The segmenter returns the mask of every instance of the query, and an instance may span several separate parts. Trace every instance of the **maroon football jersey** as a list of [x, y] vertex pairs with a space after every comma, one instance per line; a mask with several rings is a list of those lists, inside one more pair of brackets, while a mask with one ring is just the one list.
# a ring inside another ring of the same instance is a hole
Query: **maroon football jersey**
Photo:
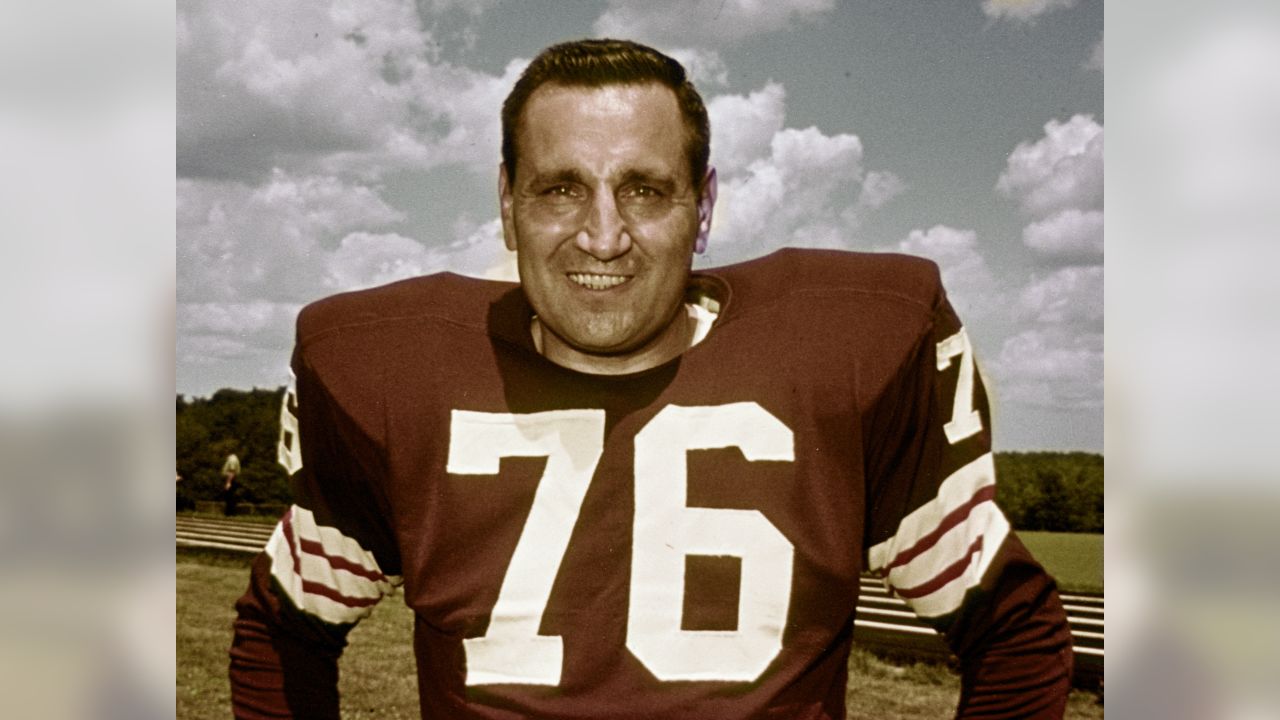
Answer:
[[556, 365], [538, 354], [530, 335], [532, 311], [518, 286], [442, 274], [329, 298], [302, 311], [293, 363], [297, 389], [283, 417], [290, 436], [281, 458], [292, 470], [298, 499], [255, 566], [252, 587], [240, 602], [232, 671], [235, 708], [241, 717], [335, 715], [334, 664], [349, 628], [398, 585], [416, 617], [414, 640], [424, 718], [842, 718], [859, 573], [873, 569], [923, 617], [944, 633], [965, 664], [964, 716], [1023, 717], [1059, 715], [1070, 667], [1069, 635], [1051, 581], [1026, 553], [995, 505], [988, 407], [967, 336], [946, 301], [933, 264], [904, 256], [785, 250], [762, 259], [693, 275], [689, 298], [719, 313], [704, 339], [668, 363], [630, 376], [592, 376]]

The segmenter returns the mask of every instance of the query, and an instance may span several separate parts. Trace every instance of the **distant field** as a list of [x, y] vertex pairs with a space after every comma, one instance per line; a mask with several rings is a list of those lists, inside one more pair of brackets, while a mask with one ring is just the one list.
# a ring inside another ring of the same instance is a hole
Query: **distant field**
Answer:
[[[229, 693], [226, 679], [234, 601], [243, 591], [247, 580], [249, 557], [179, 549], [177, 556], [177, 717], [186, 720], [220, 719], [230, 717]], [[342, 717], [347, 718], [376, 718], [416, 720], [419, 716], [411, 644], [412, 616], [398, 595], [385, 601], [350, 635], [350, 645], [341, 662]], [[958, 678], [945, 664], [893, 664], [856, 648], [849, 664], [848, 718], [863, 720], [931, 720], [952, 717], [958, 696]], [[1103, 709], [1094, 693], [1075, 691], [1065, 717], [1074, 720], [1102, 719]]]
[[1061, 589], [1068, 591], [1087, 592], [1103, 592], [1103, 534], [1067, 533], [1020, 531], [1016, 533], [1035, 556], [1057, 580]]

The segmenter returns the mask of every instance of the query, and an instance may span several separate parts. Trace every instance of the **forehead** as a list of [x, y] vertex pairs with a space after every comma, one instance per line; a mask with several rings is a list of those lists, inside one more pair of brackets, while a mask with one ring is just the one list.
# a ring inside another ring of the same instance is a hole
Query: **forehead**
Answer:
[[675, 94], [671, 89], [658, 83], [614, 84], [597, 87], [570, 86], [548, 83], [534, 91], [524, 109], [517, 131], [518, 172], [523, 164], [538, 166], [608, 158], [618, 160], [625, 156], [681, 164], [688, 162], [685, 142], [687, 133]]

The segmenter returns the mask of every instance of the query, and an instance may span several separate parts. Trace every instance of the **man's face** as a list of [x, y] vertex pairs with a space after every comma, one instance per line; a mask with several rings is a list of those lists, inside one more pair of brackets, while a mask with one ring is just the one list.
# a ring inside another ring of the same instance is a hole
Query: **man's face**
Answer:
[[543, 327], [543, 353], [555, 362], [589, 372], [610, 373], [631, 372], [658, 364], [681, 352], [687, 339], [682, 302], [695, 244], [709, 224], [715, 189], [713, 173], [700, 195], [690, 175], [685, 129], [674, 92], [657, 83], [589, 88], [546, 84], [532, 93], [517, 128], [517, 171], [513, 184], [500, 172], [499, 185], [505, 241], [509, 249], [517, 251], [521, 283]]

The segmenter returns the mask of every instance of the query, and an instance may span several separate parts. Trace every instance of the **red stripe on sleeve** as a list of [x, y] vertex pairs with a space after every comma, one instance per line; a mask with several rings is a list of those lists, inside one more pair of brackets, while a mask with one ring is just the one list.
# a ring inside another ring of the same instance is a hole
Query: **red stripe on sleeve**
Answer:
[[320, 583], [308, 580], [302, 575], [300, 558], [297, 543], [295, 543], [291, 520], [292, 508], [282, 517], [281, 522], [284, 535], [289, 546], [294, 573], [301, 581], [303, 591], [325, 597], [335, 602], [349, 607], [360, 608], [376, 605], [380, 598], [360, 598], [346, 596], [334, 589]]
[[972, 555], [982, 549], [983, 539], [980, 535], [970, 546], [963, 557], [944, 569], [930, 580], [910, 588], [894, 588], [894, 592], [904, 599], [910, 600], [929, 595], [962, 575], [971, 562]]
[[991, 484], [978, 489], [970, 499], [947, 514], [935, 529], [915, 542], [912, 546], [898, 553], [889, 564], [880, 572], [885, 575], [892, 569], [906, 564], [916, 557], [933, 547], [942, 536], [965, 520], [969, 515], [972, 509], [983, 502], [995, 499], [995, 485]]

